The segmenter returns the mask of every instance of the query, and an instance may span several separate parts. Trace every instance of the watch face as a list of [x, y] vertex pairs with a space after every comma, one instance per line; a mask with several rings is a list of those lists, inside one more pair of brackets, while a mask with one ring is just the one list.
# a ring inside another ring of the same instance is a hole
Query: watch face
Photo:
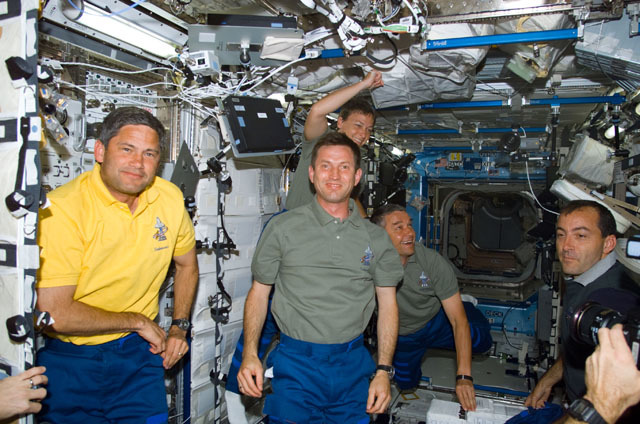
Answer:
[[182, 330], [186, 331], [187, 330], [190, 328], [190, 323], [188, 320], [184, 319], [177, 319], [172, 321], [172, 325], [175, 325]]

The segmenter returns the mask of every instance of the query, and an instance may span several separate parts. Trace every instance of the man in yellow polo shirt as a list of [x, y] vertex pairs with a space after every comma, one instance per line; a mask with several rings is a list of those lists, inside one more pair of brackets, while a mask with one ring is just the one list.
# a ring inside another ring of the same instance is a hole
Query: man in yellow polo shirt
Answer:
[[[164, 127], [150, 112], [134, 107], [122, 107], [105, 117], [99, 140], [95, 144], [96, 167], [48, 194], [48, 207], [41, 210], [38, 242], [41, 248], [41, 265], [37, 281], [38, 309], [50, 313], [53, 322], [47, 329], [46, 345], [37, 353], [37, 364], [46, 366], [49, 378], [48, 395], [43, 404], [40, 422], [61, 423], [166, 423], [168, 419], [163, 369], [170, 369], [188, 350], [186, 336], [191, 306], [197, 285], [198, 273], [193, 225], [185, 209], [181, 192], [174, 184], [155, 176], [163, 149]], [[172, 260], [175, 264], [173, 321], [168, 333], [153, 321], [158, 313], [159, 290]]]

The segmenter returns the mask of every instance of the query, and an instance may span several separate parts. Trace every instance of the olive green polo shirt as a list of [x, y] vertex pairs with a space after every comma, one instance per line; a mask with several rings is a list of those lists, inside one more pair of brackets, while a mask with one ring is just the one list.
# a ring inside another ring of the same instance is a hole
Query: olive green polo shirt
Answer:
[[275, 285], [272, 309], [276, 321], [283, 333], [295, 339], [316, 343], [330, 344], [347, 342], [359, 336], [365, 328], [375, 307], [375, 286], [394, 287], [402, 278], [403, 271], [400, 259], [385, 230], [361, 218], [353, 200], [349, 202], [350, 215], [343, 221], [332, 216], [323, 209], [314, 198], [312, 202], [274, 217], [266, 227], [257, 246], [252, 263], [253, 278], [262, 284]]
[[409, 258], [404, 270], [404, 277], [402, 283], [397, 286], [397, 298], [399, 313], [399, 335], [407, 335], [413, 333], [422, 328], [438, 313], [441, 307], [441, 301], [447, 299], [456, 294], [459, 290], [456, 277], [452, 267], [439, 253], [416, 242], [415, 247], [415, 254]]
[[[285, 206], [287, 211], [309, 203], [314, 199], [315, 193], [313, 186], [309, 178], [309, 174], [308, 170], [311, 163], [312, 152], [315, 145], [323, 136], [330, 132], [328, 128], [321, 136], [309, 141], [304, 139], [302, 144], [299, 162], [296, 171], [293, 175], [291, 186], [287, 195]], [[363, 171], [363, 176], [359, 184], [355, 187], [351, 197], [355, 198], [362, 192], [363, 182], [365, 179], [367, 162], [365, 159], [366, 150], [361, 149], [361, 167]]]

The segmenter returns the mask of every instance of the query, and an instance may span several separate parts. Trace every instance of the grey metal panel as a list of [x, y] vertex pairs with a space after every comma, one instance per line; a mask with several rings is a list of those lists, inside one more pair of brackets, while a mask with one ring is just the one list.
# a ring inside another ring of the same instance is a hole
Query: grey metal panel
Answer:
[[609, 75], [625, 79], [640, 81], [640, 41], [638, 37], [629, 37], [630, 19], [626, 12], [620, 20], [616, 20], [589, 24], [584, 28], [584, 40], [576, 44], [575, 50], [579, 63], [591, 68], [599, 70]]
[[553, 291], [547, 288], [541, 288], [538, 292], [538, 309], [536, 319], [536, 335], [539, 340], [548, 341], [551, 337], [551, 333], [553, 314], [552, 315], [553, 309], [552, 303]]
[[39, 21], [39, 32], [80, 47], [130, 65], [138, 67], [142, 69], [146, 69], [154, 66], [153, 62], [114, 48], [102, 42], [92, 39], [45, 21]]
[[249, 27], [224, 25], [189, 25], [189, 47], [191, 52], [206, 50], [211, 50], [215, 52], [221, 65], [241, 65], [240, 57], [241, 47], [243, 43], [250, 45], [250, 56], [252, 65], [263, 66], [281, 66], [285, 61], [260, 59], [260, 51], [265, 38], [269, 36], [279, 38], [287, 38], [302, 39], [303, 31], [299, 29]]

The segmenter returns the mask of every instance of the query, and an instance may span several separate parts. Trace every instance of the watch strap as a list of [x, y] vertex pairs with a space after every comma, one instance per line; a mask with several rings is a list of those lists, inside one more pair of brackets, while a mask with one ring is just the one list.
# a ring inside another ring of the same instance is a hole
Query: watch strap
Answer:
[[576, 419], [580, 420], [589, 424], [607, 424], [606, 422], [598, 412], [595, 408], [593, 404], [587, 399], [583, 398], [578, 398], [572, 402], [568, 410], [568, 414], [572, 417]]
[[176, 326], [183, 330], [188, 330], [191, 326], [191, 322], [187, 319], [182, 318], [180, 319], [173, 319], [171, 323], [172, 326]]
[[377, 365], [376, 369], [376, 373], [379, 369], [388, 373], [390, 379], [394, 377], [395, 373], [395, 369], [393, 366], [389, 365]]

